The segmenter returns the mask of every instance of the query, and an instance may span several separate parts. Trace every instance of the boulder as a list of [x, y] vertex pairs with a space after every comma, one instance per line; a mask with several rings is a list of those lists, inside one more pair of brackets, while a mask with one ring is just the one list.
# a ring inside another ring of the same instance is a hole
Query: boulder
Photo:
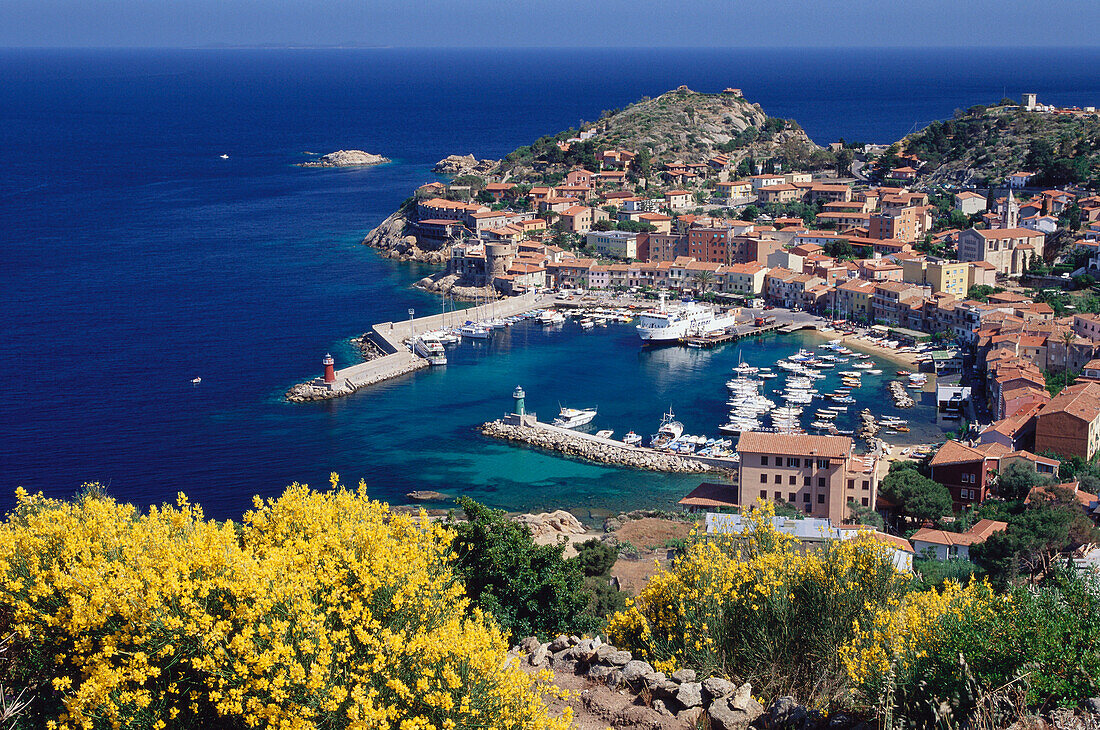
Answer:
[[1085, 700], [1084, 703], [1084, 709], [1091, 714], [1096, 715], [1100, 715], [1100, 697], [1093, 697]]
[[637, 660], [631, 660], [624, 665], [622, 670], [624, 680], [629, 683], [634, 683], [640, 680], [647, 675], [652, 675], [654, 672], [653, 668], [648, 662]]
[[782, 728], [796, 730], [800, 730], [805, 726], [808, 716], [806, 709], [798, 704], [792, 696], [784, 696], [776, 699], [768, 709], [769, 728]]
[[612, 668], [610, 672], [605, 677], [605, 681], [608, 686], [613, 689], [617, 689], [624, 684], [623, 675], [622, 671], [618, 669]]
[[714, 701], [707, 710], [707, 714], [710, 720], [712, 730], [742, 730], [746, 728], [763, 714], [763, 708], [751, 697], [744, 703], [745, 709], [733, 706], [733, 697], [727, 697]]
[[605, 660], [608, 664], [616, 666], [624, 666], [632, 660], [632, 656], [629, 651], [622, 650], [611, 652], [605, 657]]
[[750, 683], [744, 683], [736, 689], [729, 699], [729, 703], [732, 708], [742, 710], [756, 712], [756, 718], [763, 713], [763, 707], [751, 697], [751, 693], [752, 687]]
[[612, 668], [598, 664], [592, 664], [589, 668], [586, 674], [587, 677], [594, 680], [601, 680], [607, 677], [614, 671]]
[[549, 654], [547, 645], [539, 645], [528, 657], [528, 661], [531, 666], [538, 667], [546, 664]]
[[694, 682], [682, 682], [676, 695], [676, 700], [685, 708], [689, 708], [703, 705], [702, 684]]
[[652, 706], [653, 710], [659, 714], [665, 716], [671, 717], [672, 713], [668, 709], [663, 701], [659, 699], [653, 701]]
[[677, 682], [681, 683], [688, 682], [694, 682], [696, 678], [696, 672], [691, 669], [681, 669], [672, 673], [671, 678]]
[[570, 638], [564, 635], [558, 635], [549, 645], [550, 652], [556, 653], [562, 651], [570, 646]]
[[708, 698], [711, 700], [722, 698], [733, 694], [737, 687], [733, 683], [721, 678], [715, 677], [710, 677], [702, 681], [702, 687]]
[[538, 638], [533, 636], [529, 636], [522, 639], [519, 643], [519, 649], [527, 654], [531, 654], [542, 645]]

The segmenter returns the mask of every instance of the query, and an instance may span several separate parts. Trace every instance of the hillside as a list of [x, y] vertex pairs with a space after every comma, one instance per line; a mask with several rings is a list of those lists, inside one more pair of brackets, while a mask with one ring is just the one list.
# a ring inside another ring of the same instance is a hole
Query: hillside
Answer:
[[[821, 167], [832, 164], [831, 156], [811, 140], [796, 122], [768, 116], [763, 109], [729, 90], [721, 93], [700, 93], [683, 86], [654, 98], [645, 97], [623, 109], [605, 112], [597, 122], [541, 138], [531, 145], [519, 148], [501, 161], [499, 170], [520, 177], [532, 172], [543, 173], [567, 166], [603, 149], [619, 148], [649, 156], [647, 163], [654, 166], [675, 161], [703, 162], [715, 154], [728, 154], [736, 163], [750, 157], [757, 160], [778, 158], [794, 168]], [[563, 153], [557, 144], [576, 135], [578, 131], [593, 132], [593, 136], [581, 144], [572, 144], [579, 149]]]
[[978, 106], [958, 114], [952, 119], [935, 122], [902, 140], [899, 145], [904, 152], [918, 156], [927, 163], [921, 173], [927, 182], [984, 186], [989, 183], [1001, 184], [1006, 176], [1017, 171], [1028, 171], [1040, 174], [1032, 183], [1036, 185], [1051, 186], [1073, 183], [1096, 183], [1100, 173], [1100, 115], [1068, 115], [1026, 111], [1014, 105], [988, 107]]

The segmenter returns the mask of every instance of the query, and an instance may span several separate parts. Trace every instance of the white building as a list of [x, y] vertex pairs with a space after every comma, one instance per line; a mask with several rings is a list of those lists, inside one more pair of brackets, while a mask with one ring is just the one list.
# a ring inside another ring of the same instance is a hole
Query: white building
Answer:
[[586, 244], [593, 247], [597, 253], [606, 256], [631, 259], [637, 258], [637, 239], [639, 234], [625, 231], [606, 231], [602, 232], [592, 231], [586, 235]]

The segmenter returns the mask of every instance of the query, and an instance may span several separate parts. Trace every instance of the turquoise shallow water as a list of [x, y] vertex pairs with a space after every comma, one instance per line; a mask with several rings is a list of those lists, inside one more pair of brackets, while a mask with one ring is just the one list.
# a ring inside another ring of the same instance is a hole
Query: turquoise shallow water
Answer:
[[[606, 467], [562, 458], [549, 453], [483, 438], [475, 429], [480, 423], [498, 417], [512, 407], [511, 392], [517, 384], [527, 391], [527, 409], [550, 421], [561, 405], [599, 408], [590, 430], [613, 428], [617, 439], [631, 429], [646, 437], [655, 431], [662, 413], [671, 407], [690, 433], [717, 436], [727, 410], [725, 381], [740, 358], [757, 365], [772, 364], [802, 348], [820, 343], [821, 337], [806, 333], [767, 336], [710, 350], [674, 347], [643, 349], [632, 325], [616, 325], [585, 331], [571, 321], [553, 329], [528, 321], [495, 333], [490, 341], [467, 341], [449, 349], [449, 365], [370, 388], [345, 399], [319, 404], [283, 407], [300, 409], [297, 428], [328, 430], [338, 448], [331, 454], [334, 466], [350, 480], [365, 478], [376, 496], [400, 502], [410, 489], [433, 489], [449, 495], [466, 494], [499, 507], [515, 510], [567, 507], [582, 510], [616, 510], [643, 507], [674, 507], [677, 500], [698, 484], [701, 478]], [[890, 405], [884, 386], [896, 367], [880, 361], [882, 376], [864, 376], [865, 383], [839, 424], [850, 429], [860, 408], [869, 407], [876, 413], [902, 413]], [[920, 406], [905, 413], [913, 428], [909, 441], [936, 438], [932, 407]], [[829, 389], [840, 380], [831, 374], [818, 389]], [[372, 473], [386, 473], [386, 479], [372, 480]]]

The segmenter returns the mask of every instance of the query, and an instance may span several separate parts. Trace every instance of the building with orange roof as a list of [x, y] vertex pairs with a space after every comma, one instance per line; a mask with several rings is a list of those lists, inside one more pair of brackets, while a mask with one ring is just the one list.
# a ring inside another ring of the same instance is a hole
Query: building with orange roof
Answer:
[[1035, 442], [1035, 450], [1039, 452], [1051, 452], [1067, 458], [1077, 456], [1090, 461], [1100, 444], [1100, 383], [1087, 382], [1069, 386], [1051, 400], [1037, 415]]
[[999, 228], [990, 230], [968, 229], [960, 232], [958, 238], [958, 257], [960, 261], [984, 261], [993, 265], [998, 273], [1007, 276], [1021, 276], [1035, 257], [1042, 257], [1044, 252], [1045, 236], [1042, 232], [1019, 228]]
[[1007, 530], [1007, 522], [982, 519], [965, 532], [960, 533], [924, 528], [920, 529], [910, 537], [910, 541], [917, 556], [926, 556], [943, 561], [954, 558], [958, 559], [969, 560], [969, 550], [974, 545], [983, 543], [993, 534]]
[[740, 435], [737, 446], [740, 457], [739, 474], [740, 503], [748, 505], [758, 498], [791, 503], [812, 517], [827, 518], [838, 524], [849, 516], [849, 501], [873, 509], [877, 495], [877, 463], [873, 457], [855, 457], [851, 439], [840, 436], [814, 436], [745, 432]]
[[761, 203], [770, 204], [785, 204], [795, 202], [801, 199], [802, 191], [797, 187], [790, 184], [784, 183], [782, 184], [771, 185], [760, 188], [757, 192], [758, 198]]

